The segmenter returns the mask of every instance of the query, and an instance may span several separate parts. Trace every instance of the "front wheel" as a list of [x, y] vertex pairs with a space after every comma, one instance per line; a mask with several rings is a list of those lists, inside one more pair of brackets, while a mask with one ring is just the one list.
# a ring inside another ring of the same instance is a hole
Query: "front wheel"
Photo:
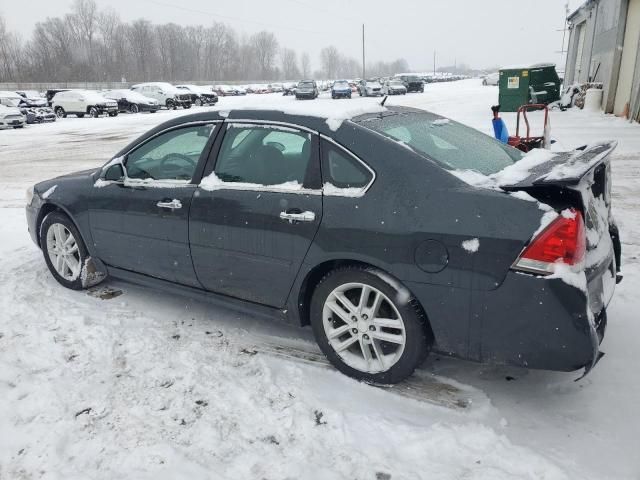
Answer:
[[171, 99], [167, 99], [166, 101], [166, 105], [167, 109], [171, 110], [176, 108], [174, 101]]
[[89, 112], [90, 117], [94, 118], [98, 118], [99, 116], [99, 110], [95, 107], [90, 107]]
[[60, 119], [62, 118], [66, 118], [67, 115], [63, 107], [58, 106], [58, 107], [55, 108], [55, 113], [56, 117]]
[[129, 108], [130, 113], [131, 113], [135, 114], [139, 112], [139, 106], [136, 104], [131, 104]]
[[334, 366], [343, 373], [359, 380], [380, 384], [398, 383], [411, 375], [427, 356], [432, 340], [432, 336], [426, 324], [426, 318], [416, 301], [406, 289], [383, 273], [372, 268], [348, 267], [329, 272], [321, 281], [314, 292], [311, 305], [311, 323], [316, 340], [324, 353]]
[[65, 214], [58, 212], [51, 212], [43, 220], [40, 230], [40, 243], [48, 268], [56, 280], [65, 287], [76, 290], [82, 289], [82, 270], [88, 255], [86, 248], [78, 231], [72, 221]]

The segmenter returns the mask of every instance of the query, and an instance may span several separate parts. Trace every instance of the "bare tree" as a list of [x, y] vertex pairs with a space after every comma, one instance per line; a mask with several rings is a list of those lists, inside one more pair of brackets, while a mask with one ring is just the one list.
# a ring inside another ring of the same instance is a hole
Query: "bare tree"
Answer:
[[307, 52], [303, 52], [301, 56], [301, 61], [302, 77], [305, 78], [309, 78], [309, 77], [311, 73], [310, 56]]
[[251, 37], [250, 42], [255, 52], [256, 59], [260, 70], [260, 74], [263, 79], [272, 79], [275, 68], [274, 65], [276, 56], [278, 51], [278, 41], [273, 33], [265, 31], [261, 31]]
[[322, 49], [320, 53], [322, 70], [326, 78], [333, 79], [337, 76], [341, 60], [341, 56], [338, 50], [335, 46], [329, 46]]
[[282, 74], [285, 80], [290, 80], [298, 78], [300, 74], [297, 61], [297, 55], [295, 50], [287, 48], [282, 48], [280, 53], [281, 61], [281, 68]]
[[[143, 18], [126, 24], [112, 8], [99, 9], [96, 0], [74, 0], [71, 12], [36, 23], [30, 38], [25, 41], [9, 30], [0, 16], [0, 81], [62, 82], [67, 81], [119, 81], [123, 79], [131, 81], [160, 80], [269, 80], [280, 78], [290, 80], [301, 77], [356, 77], [360, 68], [357, 60], [342, 56], [336, 47], [329, 46], [321, 51], [321, 71], [312, 73], [310, 57], [306, 52], [301, 54], [299, 63], [296, 51], [286, 46], [280, 47], [274, 34], [264, 30], [251, 36], [241, 35], [224, 23], [214, 23], [210, 26], [182, 26], [171, 23], [156, 26]], [[399, 59], [392, 63], [376, 62], [370, 70], [384, 74], [400, 70], [409, 71], [406, 61]]]

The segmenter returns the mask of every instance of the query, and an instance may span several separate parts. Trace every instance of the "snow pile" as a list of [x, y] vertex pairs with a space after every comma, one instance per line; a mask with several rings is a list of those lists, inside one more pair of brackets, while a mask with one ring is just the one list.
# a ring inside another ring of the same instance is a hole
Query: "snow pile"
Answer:
[[472, 239], [466, 240], [462, 242], [462, 246], [464, 250], [465, 250], [469, 253], [474, 253], [478, 251], [480, 244], [479, 240], [478, 238], [474, 238]]
[[446, 118], [441, 118], [443, 119], [439, 119], [435, 120], [431, 123], [433, 127], [434, 126], [442, 126], [447, 125], [451, 123], [450, 119]]
[[269, 191], [273, 191], [287, 193], [313, 193], [313, 190], [306, 189], [297, 181], [290, 181], [275, 185], [266, 185], [253, 183], [239, 182], [226, 182], [221, 179], [213, 172], [201, 180], [199, 187], [205, 190], [210, 191], [218, 190], [222, 189], [231, 190]]
[[55, 185], [51, 187], [41, 195], [43, 199], [48, 199], [55, 191], [57, 187], [57, 185]]
[[357, 187], [353, 187], [345, 188], [338, 187], [328, 182], [323, 185], [323, 194], [327, 196], [332, 196], [351, 197], [355, 198], [363, 196], [364, 192], [362, 188]]

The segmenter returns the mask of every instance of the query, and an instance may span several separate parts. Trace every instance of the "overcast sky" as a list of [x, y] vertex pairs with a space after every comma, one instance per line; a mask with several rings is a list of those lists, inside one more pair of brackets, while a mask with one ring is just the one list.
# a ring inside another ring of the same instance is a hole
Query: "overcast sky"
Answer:
[[[156, 23], [174, 22], [182, 25], [197, 24], [207, 25], [215, 21], [225, 22], [240, 32], [248, 34], [264, 29], [274, 32], [282, 44], [311, 54], [314, 67], [318, 67], [318, 53], [323, 46], [335, 44], [346, 55], [361, 59], [361, 27], [366, 23], [366, 47], [368, 60], [391, 60], [402, 57], [406, 59], [413, 70], [432, 70], [434, 49], [438, 66], [451, 65], [456, 61], [476, 68], [547, 61], [561, 63], [560, 52], [566, 0], [254, 0], [96, 0], [101, 8], [111, 6], [127, 21], [144, 18]], [[37, 21], [69, 11], [73, 0], [29, 0], [23, 1], [1, 0], [0, 11], [10, 29], [28, 37]], [[569, 0], [571, 11], [581, 5], [582, 0]]]

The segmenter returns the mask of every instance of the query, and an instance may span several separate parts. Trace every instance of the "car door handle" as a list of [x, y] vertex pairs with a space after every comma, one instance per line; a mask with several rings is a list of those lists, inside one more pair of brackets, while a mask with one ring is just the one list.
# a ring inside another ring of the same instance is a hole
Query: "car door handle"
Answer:
[[314, 212], [310, 211], [306, 211], [302, 212], [298, 211], [284, 211], [279, 214], [280, 219], [289, 221], [290, 223], [297, 222], [313, 222], [316, 217]]
[[176, 199], [172, 199], [174, 200], [163, 200], [156, 203], [157, 207], [162, 208], [169, 209], [173, 210], [182, 208], [182, 204], [180, 200]]

